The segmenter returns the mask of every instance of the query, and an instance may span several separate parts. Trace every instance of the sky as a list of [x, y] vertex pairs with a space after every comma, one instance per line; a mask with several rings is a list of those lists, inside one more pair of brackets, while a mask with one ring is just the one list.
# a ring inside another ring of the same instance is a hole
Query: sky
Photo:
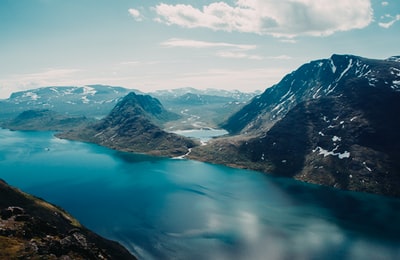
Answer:
[[400, 54], [400, 0], [219, 0], [176, 0], [172, 1], [138, 0], [0, 0], [0, 98], [6, 98], [13, 92], [47, 86], [77, 86], [100, 84], [125, 87], [148, 92], [156, 90], [189, 87], [200, 88], [236, 89], [247, 92], [265, 89], [279, 82], [284, 75], [313, 60], [328, 58], [333, 54], [352, 54], [369, 58], [383, 59]]

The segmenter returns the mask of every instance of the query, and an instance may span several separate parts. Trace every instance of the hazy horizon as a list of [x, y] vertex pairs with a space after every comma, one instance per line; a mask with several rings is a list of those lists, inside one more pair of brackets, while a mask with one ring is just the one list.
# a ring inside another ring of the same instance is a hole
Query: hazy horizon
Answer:
[[127, 0], [115, 1], [97, 0], [77, 1], [45, 0], [15, 1], [5, 0], [0, 3], [0, 29], [2, 36], [0, 43], [0, 98], [7, 98], [12, 92], [48, 86], [78, 86], [100, 84], [124, 87], [149, 92], [157, 90], [190, 87], [201, 89], [211, 88], [231, 90], [236, 89], [244, 92], [261, 91], [279, 82], [282, 77], [307, 62], [317, 59], [329, 58], [333, 54], [350, 54], [371, 58], [383, 59], [399, 54], [400, 3], [396, 1], [361, 0], [315, 1], [306, 0], [286, 1], [253, 0], [195, 1], [168, 1], [168, 4], [153, 0], [143, 2]]

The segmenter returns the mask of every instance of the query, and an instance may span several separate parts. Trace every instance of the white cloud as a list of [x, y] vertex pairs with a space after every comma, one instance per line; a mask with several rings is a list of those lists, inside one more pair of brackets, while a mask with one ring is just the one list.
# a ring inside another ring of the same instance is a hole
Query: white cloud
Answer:
[[278, 56], [273, 56], [267, 57], [268, 59], [283, 60], [290, 60], [293, 58], [287, 55], [280, 55]]
[[226, 51], [221, 51], [216, 53], [216, 54], [218, 57], [227, 58], [244, 59], [261, 60], [263, 59], [263, 57], [256, 55], [250, 55], [244, 52]]
[[175, 47], [198, 48], [213, 48], [224, 49], [217, 52], [215, 56], [225, 58], [246, 59], [259, 60], [263, 59], [262, 57], [257, 55], [252, 55], [245, 52], [256, 49], [257, 45], [235, 44], [223, 42], [212, 42], [192, 40], [186, 39], [172, 38], [160, 44], [169, 47]]
[[384, 1], [380, 4], [383, 6], [388, 6], [390, 4], [386, 1]]
[[291, 38], [302, 35], [319, 36], [330, 35], [339, 31], [346, 31], [363, 28], [369, 25], [372, 21], [372, 10], [370, 0], [334, 0], [283, 0], [279, 1], [273, 0], [236, 0], [234, 7], [224, 2], [215, 2], [204, 6], [200, 9], [196, 8], [191, 5], [180, 4], [174, 5], [164, 4], [160, 4], [155, 7], [157, 15], [156, 21], [170, 25], [177, 25], [187, 28], [208, 28], [217, 31], [226, 31], [230, 32], [235, 31], [280, 37]]
[[390, 16], [391, 15], [386, 15], [386, 17], [389, 17], [394, 18], [390, 21], [385, 23], [383, 22], [378, 23], [378, 24], [380, 27], [388, 29], [389, 28], [395, 23], [398, 21], [400, 21], [400, 14], [398, 14], [394, 17]]
[[205, 48], [224, 47], [228, 47], [243, 50], [249, 50], [256, 49], [256, 45], [235, 44], [223, 42], [213, 42], [201, 41], [185, 39], [176, 38], [172, 38], [160, 44], [169, 47], [180, 47], [201, 48]]
[[173, 86], [190, 86], [198, 88], [204, 88], [208, 87], [212, 88], [229, 89], [239, 89], [242, 91], [264, 90], [276, 83], [286, 74], [291, 70], [287, 68], [280, 68], [276, 67], [274, 68], [267, 68], [235, 69], [210, 69], [206, 71], [194, 73], [184, 73], [174, 78], [174, 81], [167, 82]]
[[142, 21], [143, 19], [143, 17], [139, 11], [139, 10], [132, 8], [131, 7], [128, 11], [133, 18], [137, 21]]
[[41, 72], [35, 73], [19, 74], [13, 75], [8, 78], [4, 78], [0, 80], [0, 84], [1, 88], [0, 98], [7, 98], [11, 93], [19, 91], [41, 87], [45, 86], [58, 85], [70, 85], [74, 81], [70, 79], [75, 77], [77, 73], [82, 71], [78, 69], [48, 69]]

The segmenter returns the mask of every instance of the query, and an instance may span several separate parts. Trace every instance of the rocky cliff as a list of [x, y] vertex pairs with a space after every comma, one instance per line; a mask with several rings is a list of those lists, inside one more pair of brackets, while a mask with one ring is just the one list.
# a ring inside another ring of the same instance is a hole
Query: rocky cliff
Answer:
[[137, 259], [118, 243], [102, 238], [81, 225], [79, 222], [63, 210], [42, 200], [29, 195], [7, 185], [4, 181], [0, 180], [0, 259], [119, 259]]

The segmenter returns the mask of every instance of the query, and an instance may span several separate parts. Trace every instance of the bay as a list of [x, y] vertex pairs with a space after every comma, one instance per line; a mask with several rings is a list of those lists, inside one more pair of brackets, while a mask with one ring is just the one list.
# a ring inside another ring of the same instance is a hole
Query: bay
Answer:
[[282, 178], [278, 178], [256, 172], [187, 160], [177, 160], [115, 151], [92, 144], [63, 140], [54, 137], [52, 132], [22, 132], [0, 129], [0, 177], [12, 185], [62, 207], [72, 214], [84, 225], [103, 236], [120, 242], [141, 259], [400, 259], [400, 199], [361, 193], [342, 191]]

